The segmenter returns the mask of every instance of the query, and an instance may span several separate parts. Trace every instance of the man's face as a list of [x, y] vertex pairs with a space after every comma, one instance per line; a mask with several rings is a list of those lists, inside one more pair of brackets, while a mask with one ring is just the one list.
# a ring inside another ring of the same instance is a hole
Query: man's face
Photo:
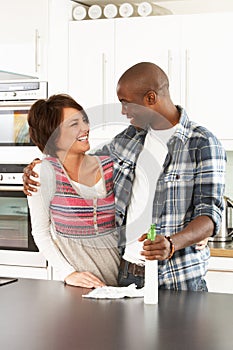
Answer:
[[152, 119], [154, 112], [152, 109], [147, 106], [145, 97], [145, 93], [139, 92], [133, 90], [133, 85], [128, 84], [124, 84], [118, 83], [117, 90], [118, 99], [121, 103], [122, 107], [122, 114], [126, 116], [130, 121], [131, 124], [142, 129], [147, 128], [151, 123], [153, 119]]

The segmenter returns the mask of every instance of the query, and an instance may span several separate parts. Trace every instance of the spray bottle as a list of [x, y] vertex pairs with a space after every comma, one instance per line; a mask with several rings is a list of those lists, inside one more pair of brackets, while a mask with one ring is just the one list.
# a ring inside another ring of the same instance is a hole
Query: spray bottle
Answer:
[[[144, 303], [147, 304], [157, 304], [158, 302], [158, 261], [156, 260], [151, 260], [145, 259], [145, 274], [144, 295]], [[147, 239], [150, 239], [151, 241], [155, 241], [156, 233], [155, 224], [151, 224], [150, 230], [149, 231], [147, 235]]]

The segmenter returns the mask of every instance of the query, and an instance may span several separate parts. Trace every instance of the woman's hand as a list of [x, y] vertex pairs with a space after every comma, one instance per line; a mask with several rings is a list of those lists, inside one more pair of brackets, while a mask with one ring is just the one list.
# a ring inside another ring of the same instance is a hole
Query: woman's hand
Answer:
[[37, 163], [38, 164], [42, 162], [41, 161], [40, 159], [34, 159], [29, 165], [24, 168], [23, 180], [23, 184], [24, 188], [23, 191], [25, 195], [31, 196], [32, 195], [31, 192], [35, 192], [37, 191], [36, 187], [40, 186], [40, 183], [30, 178], [32, 177], [38, 178], [38, 174], [37, 173], [33, 171], [33, 169]]
[[65, 278], [65, 283], [69, 285], [80, 287], [89, 288], [95, 288], [105, 286], [105, 284], [98, 278], [90, 272], [86, 271], [84, 272], [74, 272], [69, 275]]
[[206, 247], [208, 242], [208, 238], [204, 239], [196, 244], [195, 248], [197, 249], [195, 250], [202, 250]]

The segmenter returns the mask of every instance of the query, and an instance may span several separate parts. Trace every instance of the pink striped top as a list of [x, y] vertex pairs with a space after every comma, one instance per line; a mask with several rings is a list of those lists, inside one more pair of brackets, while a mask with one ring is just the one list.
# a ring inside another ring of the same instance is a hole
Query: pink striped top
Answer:
[[90, 199], [83, 198], [74, 188], [70, 180], [61, 164], [57, 158], [49, 157], [46, 158], [54, 168], [56, 179], [56, 191], [50, 203], [51, 217], [57, 234], [64, 237], [75, 238], [88, 238], [99, 235], [105, 235], [113, 232], [115, 225], [115, 205], [113, 189], [113, 165], [112, 161], [109, 157], [103, 156], [99, 158], [102, 169], [103, 178], [105, 182], [106, 192], [106, 196], [102, 198], [95, 197]]

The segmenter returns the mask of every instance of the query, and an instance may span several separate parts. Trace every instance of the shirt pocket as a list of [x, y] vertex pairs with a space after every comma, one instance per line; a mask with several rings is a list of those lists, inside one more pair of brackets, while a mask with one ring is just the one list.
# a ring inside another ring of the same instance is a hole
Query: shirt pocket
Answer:
[[188, 209], [192, 207], [193, 200], [194, 186], [194, 176], [192, 172], [180, 172], [176, 172], [168, 173], [164, 175], [163, 181], [163, 185], [165, 186], [167, 202], [168, 210], [170, 214], [174, 214], [182, 218], [183, 218], [186, 213]]
[[135, 169], [135, 163], [132, 162], [128, 160], [122, 159], [118, 159], [116, 163], [116, 161], [114, 162], [113, 173], [113, 178], [115, 182], [128, 179], [128, 180], [133, 181]]

